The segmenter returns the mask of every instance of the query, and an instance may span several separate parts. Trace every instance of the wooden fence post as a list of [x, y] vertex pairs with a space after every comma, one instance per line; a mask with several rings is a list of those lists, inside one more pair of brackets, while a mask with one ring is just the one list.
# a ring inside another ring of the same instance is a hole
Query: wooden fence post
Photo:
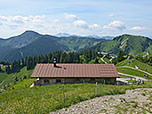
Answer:
[[118, 90], [118, 80], [117, 82], [117, 92]]
[[63, 101], [65, 105], [65, 99], [64, 88], [64, 83], [62, 86], [63, 96]]
[[98, 91], [97, 88], [98, 90], [97, 82], [96, 83], [96, 97], [97, 95]]

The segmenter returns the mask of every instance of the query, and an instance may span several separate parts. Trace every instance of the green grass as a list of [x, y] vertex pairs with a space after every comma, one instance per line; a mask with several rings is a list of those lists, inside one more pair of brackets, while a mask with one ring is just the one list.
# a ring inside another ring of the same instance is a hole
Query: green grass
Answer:
[[135, 80], [126, 80], [129, 82], [135, 82]]
[[21, 81], [17, 82], [15, 83], [17, 84], [14, 84], [6, 88], [6, 90], [14, 90], [11, 88], [14, 88], [16, 90], [24, 89], [28, 88], [33, 84], [36, 79], [34, 78], [31, 79], [30, 77], [29, 79], [25, 79]]
[[100, 56], [98, 62], [101, 64], [103, 64], [103, 60], [102, 62], [101, 58]]
[[121, 66], [127, 66], [127, 64], [128, 60], [126, 59], [116, 64], [116, 67]]
[[0, 82], [4, 81], [2, 82], [4, 83], [0, 85], [0, 89], [3, 85], [7, 84], [11, 79], [12, 81], [12, 78], [13, 74], [0, 73]]
[[5, 71], [5, 67], [7, 66], [3, 66], [0, 68], [4, 71]]
[[[24, 113], [37, 114], [48, 113], [52, 111], [55, 111], [64, 107], [67, 107], [73, 104], [96, 97], [95, 92], [96, 88], [96, 84], [69, 84], [65, 85], [65, 104], [63, 103], [62, 92], [62, 87], [61, 83], [56, 85], [42, 86], [40, 87], [16, 89], [7, 91], [3, 93], [0, 93], [0, 112], [3, 113]], [[140, 88], [146, 87], [147, 88], [152, 87], [152, 83], [150, 82], [145, 82], [145, 84], [143, 85], [125, 85], [121, 86], [109, 85], [104, 85], [98, 84], [98, 94], [97, 96], [111, 95], [120, 94], [124, 94], [127, 89]], [[19, 83], [22, 83], [17, 85], [20, 86], [21, 86], [24, 81]]]
[[[134, 67], [137, 66], [142, 70], [146, 71], [150, 73], [152, 73], [152, 66], [149, 65], [145, 63], [139, 61], [135, 59], [134, 58], [134, 62], [132, 62], [132, 60], [133, 59], [129, 60], [125, 60], [121, 62], [120, 61], [117, 65], [116, 63], [116, 67], [119, 66], [128, 66], [136, 68]], [[132, 63], [128, 63], [128, 61], [129, 61]]]
[[105, 57], [103, 58], [105, 62], [110, 63], [109, 59]]
[[[31, 70], [27, 71], [27, 68], [25, 67], [23, 68], [22, 68], [20, 72], [15, 74], [14, 73], [7, 75], [9, 74], [3, 73], [3, 77], [6, 76], [5, 79], [4, 78], [2, 79], [0, 76], [0, 80], [5, 80], [4, 81], [3, 83], [0, 87], [1, 89], [1, 87], [10, 83], [14, 83], [15, 79], [15, 78], [19, 78], [17, 79], [22, 78], [27, 75], [29, 78], [33, 71], [34, 70]], [[1, 77], [1, 73], [0, 75]]]
[[8, 74], [4, 73], [0, 73], [0, 83], [9, 76]]
[[[142, 77], [144, 77], [144, 74], [146, 74], [140, 71], [128, 68], [122, 68], [118, 67], [117, 70], [118, 72], [131, 75]], [[150, 76], [148, 77], [151, 79], [152, 79]]]
[[95, 63], [95, 60], [91, 60], [90, 59], [89, 64], [91, 64]]
[[119, 75], [121, 79], [122, 78], [133, 78], [133, 77], [121, 75]]
[[[21, 78], [27, 75], [30, 76], [32, 74], [33, 70], [31, 70], [27, 71], [27, 67], [25, 67], [21, 69], [19, 73], [16, 74], [17, 79], [18, 78]], [[27, 74], [26, 75], [26, 73], [27, 73]]]

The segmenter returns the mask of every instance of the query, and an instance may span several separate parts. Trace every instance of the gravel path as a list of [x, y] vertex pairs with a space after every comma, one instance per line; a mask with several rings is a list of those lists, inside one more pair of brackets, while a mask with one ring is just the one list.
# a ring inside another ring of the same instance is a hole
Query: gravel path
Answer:
[[103, 60], [105, 59], [102, 59], [106, 56], [104, 55], [101, 59], [105, 65], [106, 63], [107, 65], [107, 62]]
[[107, 96], [99, 97], [89, 100], [81, 102], [77, 104], [73, 105], [68, 108], [66, 108], [59, 110], [56, 112], [52, 112], [49, 114], [118, 114], [120, 113], [125, 114], [136, 113], [145, 114], [143, 113], [150, 114], [152, 111], [152, 88], [145, 88], [143, 89], [128, 90], [127, 89], [126, 94], [118, 95], [111, 95]]
[[118, 74], [131, 77], [136, 78], [136, 80], [140, 80], [139, 79], [144, 81], [148, 81], [149, 80], [141, 77], [140, 77], [132, 75], [122, 73], [118, 72]]

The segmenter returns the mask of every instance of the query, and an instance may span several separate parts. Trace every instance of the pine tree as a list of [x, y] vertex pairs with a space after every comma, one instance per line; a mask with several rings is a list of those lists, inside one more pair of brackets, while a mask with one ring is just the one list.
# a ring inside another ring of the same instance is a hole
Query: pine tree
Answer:
[[0, 72], [4, 72], [3, 71], [1, 67], [0, 65]]
[[25, 65], [27, 66], [28, 57], [26, 55], [25, 60]]
[[34, 56], [33, 62], [35, 67], [38, 62], [39, 64], [38, 57], [38, 56]]
[[34, 67], [33, 57], [29, 56], [27, 63], [27, 70], [33, 69]]
[[19, 70], [19, 64], [15, 59], [11, 65], [11, 72], [18, 72]]
[[17, 65], [17, 72], [19, 72], [22, 67], [21, 64], [20, 60], [18, 58]]
[[41, 63], [41, 58], [42, 57], [38, 56], [38, 63]]
[[97, 57], [95, 60], [95, 63], [99, 63]]
[[40, 59], [40, 63], [45, 63], [45, 59], [43, 55], [41, 55]]
[[22, 59], [22, 63], [21, 61], [22, 65], [22, 69], [25, 65], [25, 62], [23, 57]]
[[9, 65], [8, 64], [5, 68], [5, 72], [8, 74], [10, 74], [11, 73], [11, 69]]
[[124, 56], [123, 50], [120, 50], [117, 57], [117, 62], [119, 62], [125, 59], [124, 58], [123, 56]]
[[48, 55], [48, 62], [51, 63], [52, 55], [50, 52]]
[[48, 57], [46, 53], [44, 60], [44, 63], [48, 63]]

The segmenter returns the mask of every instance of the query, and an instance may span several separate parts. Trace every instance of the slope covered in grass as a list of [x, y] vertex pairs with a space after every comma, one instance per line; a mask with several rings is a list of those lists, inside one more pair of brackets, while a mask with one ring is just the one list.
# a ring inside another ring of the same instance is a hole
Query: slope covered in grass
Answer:
[[[136, 66], [140, 67], [138, 68], [140, 69], [150, 73], [152, 73], [152, 66], [149, 65], [145, 63], [139, 61], [135, 59], [131, 59], [131, 60], [125, 60], [121, 62], [120, 61], [117, 65], [116, 63], [116, 67], [121, 66], [128, 66], [136, 68], [134, 67]], [[130, 61], [130, 63], [128, 62]]]
[[128, 34], [125, 34], [118, 36], [113, 39], [113, 40], [106, 42], [102, 43], [102, 42], [90, 48], [98, 51], [103, 51], [111, 53], [116, 54], [118, 53], [120, 49], [123, 49], [125, 54], [131, 54], [133, 55], [138, 54], [149, 51], [151, 54], [152, 50], [152, 40], [149, 38], [141, 36], [130, 35]]
[[83, 37], [79, 37], [69, 36], [71, 37], [66, 38], [68, 37], [56, 38], [56, 39], [58, 43], [63, 44], [69, 48], [71, 52], [72, 51], [78, 51], [83, 50], [90, 47], [94, 46], [99, 43], [102, 42], [106, 42], [109, 40], [102, 39], [88, 38]]
[[[12, 84], [13, 84], [16, 78], [19, 80], [20, 79], [24, 78], [26, 75], [26, 77], [30, 77], [30, 75], [31, 75], [33, 70], [29, 70], [28, 72], [26, 67], [23, 68], [19, 71], [21, 72], [15, 73], [9, 74], [9, 75], [5, 73], [3, 73], [3, 78], [4, 76], [5, 75], [6, 76], [5, 79], [3, 79], [4, 81], [2, 85], [0, 85], [0, 88], [5, 85]], [[0, 79], [1, 79], [1, 78], [0, 77]]]
[[19, 90], [28, 88], [33, 84], [36, 79], [34, 78], [28, 78], [30, 79], [25, 79], [21, 81], [17, 82], [14, 84], [6, 88], [6, 90], [13, 90], [14, 87], [15, 90]]
[[108, 58], [104, 57], [104, 59], [103, 57], [104, 61], [108, 63], [108, 64], [111, 63]]
[[[54, 111], [71, 105], [85, 100], [90, 99], [95, 97], [96, 84], [87, 84], [83, 83], [85, 84], [69, 84], [65, 85], [65, 104], [63, 103], [62, 92], [62, 86], [61, 84], [45, 86], [30, 88], [20, 89], [16, 89], [5, 92], [4, 93], [0, 93], [0, 112], [3, 113], [25, 113], [36, 114], [49, 113], [50, 111]], [[125, 90], [134, 88], [147, 87], [152, 87], [152, 83], [147, 82], [146, 81], [144, 85], [125, 85], [127, 86], [104, 85], [98, 84], [98, 96], [110, 95], [119, 94], [125, 93]]]
[[8, 74], [4, 73], [0, 73], [0, 83], [9, 76]]
[[[117, 68], [117, 71], [121, 73], [132, 75], [142, 77], [144, 78], [144, 74], [146, 74], [140, 71], [128, 68]], [[149, 79], [152, 79], [150, 76]]]

